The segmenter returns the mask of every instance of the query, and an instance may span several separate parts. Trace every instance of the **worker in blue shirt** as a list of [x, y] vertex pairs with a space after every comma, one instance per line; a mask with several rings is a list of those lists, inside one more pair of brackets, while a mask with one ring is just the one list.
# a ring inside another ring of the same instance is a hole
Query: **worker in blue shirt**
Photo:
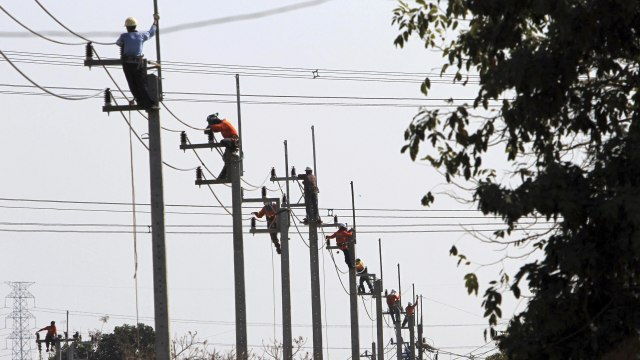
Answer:
[[143, 59], [143, 43], [155, 35], [159, 18], [158, 14], [154, 14], [154, 22], [149, 31], [143, 32], [136, 31], [137, 23], [136, 18], [128, 17], [125, 21], [125, 25], [127, 29], [126, 33], [121, 34], [115, 43], [122, 48], [122, 62], [123, 70], [131, 92], [135, 99], [138, 105], [147, 108], [154, 106], [155, 102], [154, 98], [149, 93], [146, 76], [146, 70]]

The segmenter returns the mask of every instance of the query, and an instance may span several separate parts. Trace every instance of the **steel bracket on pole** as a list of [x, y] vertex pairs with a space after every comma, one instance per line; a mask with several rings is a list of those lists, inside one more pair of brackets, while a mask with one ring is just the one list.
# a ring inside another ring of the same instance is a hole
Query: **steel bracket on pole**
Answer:
[[243, 202], [250, 203], [256, 203], [275, 202], [279, 202], [280, 199], [278, 198], [273, 198], [265, 197], [263, 198], [246, 198], [242, 200]]
[[123, 62], [122, 63], [122, 59], [102, 59], [98, 60], [90, 58], [91, 59], [85, 59], [84, 62], [84, 66], [90, 67], [95, 66], [121, 66]]
[[103, 112], [113, 112], [132, 111], [145, 110], [149, 110], [149, 108], [137, 105], [105, 105], [101, 108]]
[[202, 143], [200, 144], [182, 144], [180, 145], [180, 149], [184, 150], [188, 149], [213, 148], [221, 148], [226, 147], [226, 145], [219, 143]]
[[291, 181], [300, 180], [295, 176], [291, 177], [271, 177], [270, 180], [271, 182], [282, 181]]
[[252, 234], [265, 233], [278, 233], [281, 231], [277, 229], [262, 229], [250, 228], [250, 231], [248, 231]]
[[231, 183], [231, 180], [225, 179], [222, 180], [218, 179], [215, 179], [211, 180], [195, 180], [195, 185], [199, 185], [198, 186], [202, 185], [221, 184]]

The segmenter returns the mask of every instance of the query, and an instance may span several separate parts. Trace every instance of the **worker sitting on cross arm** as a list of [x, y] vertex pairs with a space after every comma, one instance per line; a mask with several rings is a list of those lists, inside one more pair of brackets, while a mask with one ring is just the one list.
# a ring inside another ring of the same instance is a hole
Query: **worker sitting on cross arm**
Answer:
[[238, 149], [239, 134], [233, 125], [226, 119], [221, 120], [218, 116], [218, 113], [209, 115], [207, 118], [208, 126], [208, 131], [221, 134], [223, 138], [220, 142], [221, 144], [225, 145], [225, 151], [223, 157], [225, 163], [218, 177], [219, 180], [227, 180], [227, 163], [231, 154], [236, 152]]
[[330, 239], [336, 238], [336, 243], [339, 248], [344, 254], [345, 262], [350, 269], [353, 268], [352, 262], [349, 249], [349, 244], [353, 237], [353, 232], [347, 229], [346, 224], [338, 224], [338, 231], [337, 231], [331, 235], [325, 237], [327, 246], [330, 246]]
[[358, 258], [356, 261], [355, 266], [357, 275], [361, 277], [360, 278], [358, 288], [359, 293], [365, 293], [365, 289], [364, 284], [366, 283], [369, 289], [369, 293], [373, 293], [373, 287], [368, 273], [368, 269], [362, 260]]
[[417, 297], [415, 301], [413, 304], [409, 302], [405, 309], [405, 317], [402, 324], [402, 327], [406, 327], [409, 323], [409, 320], [414, 316], [415, 312], [415, 306], [416, 308], [418, 302]]
[[267, 202], [259, 212], [253, 212], [252, 214], [259, 218], [266, 216], [267, 226], [268, 229], [275, 232], [270, 232], [271, 240], [275, 247], [277, 253], [281, 255], [281, 247], [278, 238], [278, 234], [274, 231], [277, 230], [277, 222], [278, 210], [276, 205], [271, 202]]
[[386, 296], [386, 300], [392, 320], [395, 323], [400, 321], [401, 306], [400, 302], [400, 298], [394, 289], [393, 291], [392, 289], [391, 293]]
[[138, 105], [146, 108], [150, 108], [154, 106], [156, 101], [154, 100], [155, 96], [152, 97], [148, 89], [146, 69], [144, 62], [144, 56], [142, 51], [144, 42], [148, 40], [156, 34], [159, 17], [156, 13], [154, 16], [154, 22], [148, 31], [139, 32], [136, 30], [137, 26], [136, 18], [130, 17], [125, 20], [125, 25], [127, 29], [126, 33], [121, 34], [116, 43], [122, 50], [122, 66], [130, 90]]
[[53, 343], [55, 340], [56, 335], [57, 337], [57, 329], [55, 325], [55, 321], [51, 321], [50, 325], [45, 327], [44, 327], [36, 332], [36, 336], [39, 332], [43, 331], [47, 331], [45, 338], [46, 351], [49, 352], [49, 348], [53, 349]]

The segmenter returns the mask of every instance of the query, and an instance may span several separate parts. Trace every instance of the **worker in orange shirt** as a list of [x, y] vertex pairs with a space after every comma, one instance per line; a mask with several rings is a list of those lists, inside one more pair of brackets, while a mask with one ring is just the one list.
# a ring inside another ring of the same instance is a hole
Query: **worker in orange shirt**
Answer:
[[253, 212], [252, 214], [259, 218], [266, 217], [267, 224], [267, 228], [275, 232], [270, 232], [270, 236], [273, 243], [278, 254], [281, 254], [281, 247], [278, 238], [278, 234], [274, 231], [277, 230], [277, 217], [279, 213], [276, 205], [271, 202], [267, 202], [259, 212]]
[[389, 310], [389, 312], [391, 316], [394, 323], [399, 322], [400, 320], [401, 307], [399, 294], [397, 294], [395, 290], [392, 290], [391, 293], [386, 296], [386, 300]]
[[55, 325], [55, 321], [51, 321], [50, 326], [48, 326], [44, 327], [36, 332], [37, 336], [39, 332], [43, 331], [47, 331], [45, 338], [46, 351], [49, 352], [49, 348], [53, 349], [53, 342], [54, 342], [57, 335], [57, 329]]
[[373, 293], [373, 287], [368, 273], [368, 269], [362, 260], [358, 258], [356, 261], [355, 266], [357, 275], [360, 277], [358, 288], [359, 293], [365, 293], [365, 289], [364, 284], [366, 283], [369, 289], [369, 293]]
[[409, 320], [414, 317], [415, 312], [415, 308], [417, 305], [418, 301], [417, 297], [415, 301], [413, 304], [409, 302], [405, 309], [405, 317], [403, 321], [402, 326], [403, 327], [407, 326], [409, 324]]
[[217, 113], [207, 116], [208, 129], [207, 130], [213, 133], [220, 133], [223, 138], [220, 142], [221, 144], [225, 145], [225, 152], [223, 156], [225, 163], [217, 179], [224, 180], [227, 178], [227, 166], [226, 164], [231, 154], [237, 152], [238, 148], [239, 135], [234, 126], [226, 119], [220, 119]]
[[345, 262], [350, 269], [354, 267], [352, 263], [349, 248], [349, 244], [353, 237], [353, 232], [347, 229], [346, 224], [338, 224], [338, 231], [329, 236], [325, 236], [327, 246], [330, 246], [330, 239], [335, 238], [337, 245], [344, 254]]

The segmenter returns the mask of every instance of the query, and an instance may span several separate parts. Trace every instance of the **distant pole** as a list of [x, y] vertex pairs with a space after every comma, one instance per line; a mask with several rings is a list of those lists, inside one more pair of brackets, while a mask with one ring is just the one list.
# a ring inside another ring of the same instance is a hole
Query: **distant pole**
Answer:
[[240, 79], [239, 74], [235, 74], [236, 86], [236, 90], [237, 112], [238, 130], [239, 134], [239, 141], [240, 167], [240, 174], [242, 175], [244, 174], [243, 165], [243, 143], [241, 113], [240, 85]]
[[291, 360], [293, 356], [292, 349], [291, 307], [290, 282], [289, 245], [289, 241], [288, 234], [290, 219], [288, 203], [283, 203], [283, 209], [279, 209], [280, 213], [277, 217], [279, 224], [280, 232], [281, 254], [281, 275], [282, 311], [283, 333], [283, 360]]
[[[356, 282], [356, 275], [355, 266], [352, 266], [349, 270], [350, 306], [351, 324], [351, 337], [352, 359], [358, 359], [360, 354], [359, 339], [358, 302], [358, 292]], [[352, 210], [352, 217], [354, 233], [352, 239], [348, 246], [349, 248], [351, 264], [355, 264], [356, 253], [355, 255], [356, 247], [355, 247], [357, 231], [356, 227], [355, 204], [354, 187], [352, 180], [350, 183], [351, 190]]]
[[[317, 180], [318, 175], [317, 171], [316, 152], [315, 132], [315, 130], [314, 126], [311, 126], [312, 138], [313, 157], [314, 173]], [[355, 227], [355, 222], [354, 225]]]
[[66, 314], [66, 326], [65, 339], [68, 339], [69, 329], [69, 312], [67, 309]]
[[287, 179], [285, 183], [286, 185], [287, 207], [291, 202], [290, 198], [289, 177], [289, 172], [288, 151], [288, 145], [287, 140], [284, 140], [284, 145], [285, 165], [285, 176]]
[[244, 267], [243, 238], [242, 215], [242, 201], [241, 174], [241, 154], [233, 152], [229, 154], [229, 159], [225, 159], [232, 186], [233, 243], [234, 261], [235, 299], [236, 341], [236, 355], [238, 360], [246, 360], [248, 356], [246, 301]]
[[[412, 293], [411, 302], [414, 306], [414, 314], [409, 316], [409, 320], [408, 327], [409, 325], [410, 343], [410, 360], [416, 360], [415, 351], [416, 346], [415, 337], [415, 314], [417, 306], [418, 305], [414, 303], [415, 299], [415, 284], [412, 284]], [[405, 315], [408, 316], [408, 314]]]
[[376, 358], [376, 343], [374, 342], [372, 342], [372, 347], [371, 360], [376, 360], [377, 356]]
[[[397, 352], [398, 360], [402, 360], [403, 344], [401, 329], [401, 311], [396, 319], [395, 326], [396, 336], [397, 348]], [[401, 309], [402, 307], [402, 295], [401, 288], [400, 269], [400, 265], [398, 262], [397, 266], [398, 280], [398, 293], [400, 304]]]
[[384, 352], [383, 315], [382, 296], [383, 292], [382, 279], [377, 279], [374, 283], [374, 289], [376, 304], [376, 313], [377, 351], [379, 359], [384, 360]]
[[419, 306], [420, 312], [420, 320], [418, 326], [418, 356], [420, 360], [423, 360], [424, 352], [422, 338], [423, 340], [423, 310], [422, 299], [422, 295], [420, 295], [420, 302]]
[[306, 210], [309, 232], [310, 268], [311, 275], [310, 279], [311, 285], [312, 307], [312, 328], [313, 350], [313, 360], [323, 360], [322, 334], [322, 323], [320, 289], [319, 262], [318, 245], [318, 238], [317, 229], [319, 216], [318, 211], [317, 193], [312, 184], [308, 181], [304, 181], [304, 190]]
[[[379, 258], [380, 274], [380, 278], [382, 284], [383, 278], [383, 270], [382, 253], [381, 244], [381, 240], [379, 237], [378, 241], [379, 249]], [[381, 287], [381, 292], [384, 287], [382, 285]]]

